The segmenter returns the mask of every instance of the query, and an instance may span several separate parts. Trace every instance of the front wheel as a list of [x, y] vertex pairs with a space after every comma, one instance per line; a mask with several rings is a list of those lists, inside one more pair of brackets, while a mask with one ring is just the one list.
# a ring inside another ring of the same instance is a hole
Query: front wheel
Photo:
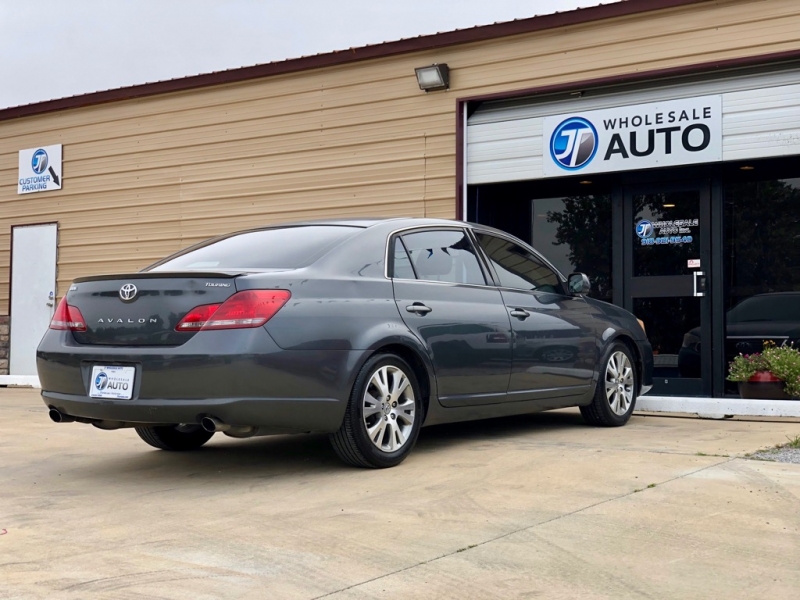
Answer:
[[397, 465], [409, 454], [417, 439], [422, 420], [421, 395], [419, 386], [413, 371], [406, 361], [394, 354], [380, 354], [370, 358], [358, 374], [349, 401], [347, 410], [340, 429], [329, 437], [338, 456], [346, 463], [359, 467], [384, 468]]
[[149, 445], [159, 449], [173, 451], [186, 451], [198, 449], [211, 439], [214, 433], [205, 431], [200, 425], [190, 424], [180, 424], [172, 426], [135, 427], [137, 434]]
[[601, 362], [600, 375], [592, 402], [587, 406], [579, 407], [585, 421], [592, 425], [612, 427], [625, 425], [630, 418], [634, 409], [637, 393], [637, 378], [636, 367], [629, 348], [621, 342], [615, 342], [607, 349]]

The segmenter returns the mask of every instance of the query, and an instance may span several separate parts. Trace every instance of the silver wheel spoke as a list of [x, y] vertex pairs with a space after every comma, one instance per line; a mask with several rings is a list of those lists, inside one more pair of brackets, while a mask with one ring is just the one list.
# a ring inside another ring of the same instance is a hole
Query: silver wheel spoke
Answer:
[[402, 422], [409, 426], [413, 425], [414, 417], [414, 411], [405, 411], [401, 413], [398, 413], [397, 417], [397, 421]]
[[404, 434], [402, 430], [395, 421], [393, 428], [393, 434], [397, 447], [402, 447], [405, 443], [406, 439]]
[[614, 380], [619, 377], [619, 373], [616, 362], [616, 357], [612, 356], [609, 362], [608, 368], [608, 372]]
[[376, 445], [380, 446], [383, 440], [386, 423], [383, 419], [379, 419], [373, 427], [368, 429], [368, 434], [370, 438]]
[[399, 401], [403, 393], [408, 387], [410, 383], [407, 377], [401, 372], [395, 372], [393, 380], [393, 384], [391, 392], [391, 397], [392, 401]]
[[383, 399], [390, 395], [388, 382], [387, 377], [387, 368], [385, 367], [379, 370], [373, 375], [372, 380], [379, 391]]
[[379, 414], [383, 414], [379, 404], [370, 406], [365, 403], [363, 415], [365, 419], [374, 415]]
[[365, 393], [364, 398], [364, 411], [363, 415], [365, 418], [376, 414], [381, 413], [381, 400], [373, 396], [368, 389]]
[[389, 433], [389, 441], [388, 439], [389, 447], [389, 452], [394, 451], [403, 444], [398, 444], [397, 437], [397, 433], [398, 429], [396, 421], [389, 421], [388, 425]]
[[616, 413], [620, 412], [619, 411], [619, 396], [616, 390], [612, 393], [611, 399], [612, 397], [610, 404], [611, 409]]
[[401, 411], [409, 411], [413, 412], [415, 408], [415, 403], [412, 395], [412, 398], [404, 398], [399, 401], [397, 408]]

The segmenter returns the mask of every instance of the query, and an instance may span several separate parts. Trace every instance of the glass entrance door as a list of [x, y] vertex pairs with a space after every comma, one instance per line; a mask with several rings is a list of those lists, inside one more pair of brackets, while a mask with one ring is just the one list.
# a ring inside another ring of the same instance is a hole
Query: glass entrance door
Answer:
[[710, 305], [707, 287], [710, 252], [709, 235], [710, 185], [700, 184], [681, 186], [651, 184], [646, 187], [625, 189], [623, 206], [625, 228], [623, 237], [624, 259], [624, 306], [645, 323], [646, 332], [654, 350], [654, 386], [651, 395], [711, 395], [710, 347], [705, 341], [710, 339]]

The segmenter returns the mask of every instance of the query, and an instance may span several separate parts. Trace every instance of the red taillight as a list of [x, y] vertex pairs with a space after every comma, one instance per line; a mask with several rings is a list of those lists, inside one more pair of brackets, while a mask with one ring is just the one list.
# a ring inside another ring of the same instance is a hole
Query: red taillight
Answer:
[[59, 302], [50, 324], [50, 329], [59, 330], [86, 331], [86, 325], [83, 316], [78, 308], [74, 306], [70, 306], [67, 302], [64, 296]]
[[262, 326], [284, 306], [291, 296], [291, 292], [284, 290], [247, 290], [235, 294], [226, 300], [222, 305], [214, 304], [198, 306], [191, 310], [180, 322], [176, 327], [177, 331], [218, 330], [223, 329], [252, 328]]
[[200, 330], [221, 305], [219, 304], [211, 304], [198, 306], [191, 310], [179, 323], [176, 327], [176, 331], [189, 331]]

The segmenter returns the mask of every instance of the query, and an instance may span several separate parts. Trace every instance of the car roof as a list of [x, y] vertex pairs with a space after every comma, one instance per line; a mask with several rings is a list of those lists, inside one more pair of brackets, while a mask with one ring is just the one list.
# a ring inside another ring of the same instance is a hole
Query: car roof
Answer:
[[283, 223], [275, 223], [233, 232], [230, 233], [243, 233], [249, 231], [261, 231], [267, 229], [278, 229], [282, 227], [296, 227], [323, 226], [327, 225], [343, 227], [360, 227], [365, 229], [390, 223], [400, 228], [405, 227], [422, 227], [429, 226], [433, 227], [445, 225], [463, 227], [476, 227], [497, 231], [493, 228], [464, 221], [458, 221], [451, 219], [439, 219], [428, 217], [357, 217], [348, 219], [344, 218], [338, 219], [316, 219], [305, 221], [294, 221]]
[[479, 227], [483, 229], [500, 233], [504, 232], [488, 226], [457, 220], [423, 217], [361, 217], [357, 218], [343, 218], [321, 219], [267, 225], [254, 229], [267, 229], [285, 227], [324, 226], [345, 226], [365, 228], [369, 228], [390, 223], [397, 228], [411, 227], [440, 226]]

